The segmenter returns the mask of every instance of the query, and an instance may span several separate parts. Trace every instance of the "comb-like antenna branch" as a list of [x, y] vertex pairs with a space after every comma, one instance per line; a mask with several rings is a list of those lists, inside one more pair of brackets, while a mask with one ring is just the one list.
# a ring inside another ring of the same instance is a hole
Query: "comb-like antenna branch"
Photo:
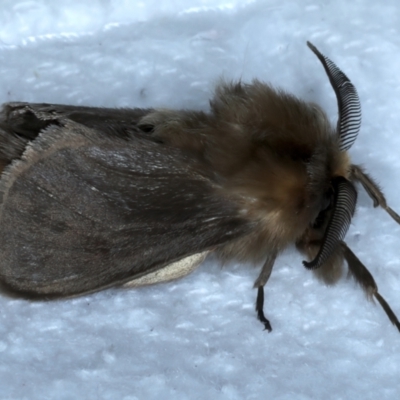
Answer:
[[314, 45], [307, 41], [307, 46], [311, 49], [321, 62], [327, 74], [331, 84], [336, 94], [338, 105], [339, 118], [337, 124], [337, 130], [340, 142], [340, 149], [343, 151], [347, 151], [353, 144], [357, 137], [361, 124], [361, 107], [359, 98], [356, 89], [347, 76], [327, 57], [320, 53], [318, 49]]
[[354, 213], [357, 199], [357, 193], [352, 183], [343, 177], [337, 177], [332, 180], [332, 184], [334, 189], [334, 198], [333, 211], [324, 235], [320, 249], [315, 259], [310, 262], [303, 261], [304, 266], [309, 269], [315, 269], [320, 267], [331, 256], [339, 242], [344, 239], [350, 225], [352, 217]]

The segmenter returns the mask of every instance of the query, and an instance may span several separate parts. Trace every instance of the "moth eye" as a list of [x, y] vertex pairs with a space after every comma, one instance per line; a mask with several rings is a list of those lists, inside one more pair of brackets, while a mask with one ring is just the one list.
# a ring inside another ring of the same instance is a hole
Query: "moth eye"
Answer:
[[332, 207], [334, 198], [333, 195], [333, 191], [331, 188], [326, 192], [324, 193], [321, 204], [320, 208], [320, 212], [315, 220], [312, 224], [312, 228], [317, 229], [321, 228], [323, 226], [326, 219], [327, 213]]
[[330, 190], [324, 194], [323, 199], [321, 204], [321, 208], [320, 210], [321, 212], [326, 210], [332, 206], [333, 200], [333, 194], [332, 190]]
[[142, 124], [144, 125], [138, 125], [138, 128], [144, 132], [147, 133], [152, 133], [154, 130], [154, 125], [146, 124]]

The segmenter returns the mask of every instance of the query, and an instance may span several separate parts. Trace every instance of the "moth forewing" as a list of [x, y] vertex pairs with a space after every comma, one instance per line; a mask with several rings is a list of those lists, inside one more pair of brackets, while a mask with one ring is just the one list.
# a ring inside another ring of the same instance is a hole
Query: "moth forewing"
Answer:
[[48, 104], [6, 103], [0, 113], [0, 168], [4, 169], [0, 182], [0, 280], [17, 293], [47, 298], [83, 294], [115, 285], [133, 287], [176, 279], [189, 273], [197, 267], [208, 253], [215, 252], [220, 258], [264, 263], [255, 285], [257, 289], [256, 312], [267, 331], [272, 328], [264, 313], [264, 287], [281, 252], [292, 243], [309, 259], [303, 263], [328, 283], [333, 283], [340, 277], [344, 260], [348, 263], [350, 272], [366, 291], [378, 300], [394, 325], [400, 326], [396, 316], [379, 293], [371, 274], [343, 241], [355, 210], [357, 195], [354, 184], [360, 182], [376, 205], [380, 205], [399, 223], [400, 218], [388, 205], [377, 185], [360, 167], [351, 164], [348, 151], [356, 139], [361, 123], [361, 108], [356, 89], [346, 75], [329, 59], [308, 43], [324, 67], [337, 98], [339, 115], [336, 127], [332, 127], [326, 114], [318, 105], [305, 102], [283, 91], [256, 80], [251, 83], [222, 83], [217, 87], [208, 112], [185, 110], [129, 109], [110, 109]]
[[[218, 188], [207, 177], [208, 170], [199, 170], [195, 162], [173, 149], [164, 150], [162, 146], [139, 135], [130, 140], [116, 136], [112, 137], [69, 120], [59, 120], [57, 125], [50, 125], [27, 147], [20, 160], [15, 161], [4, 171], [0, 189], [3, 196], [3, 202], [0, 206], [0, 271], [3, 281], [16, 290], [48, 297], [74, 295], [128, 282], [162, 269], [173, 262], [207, 250], [247, 232], [251, 225], [240, 214], [240, 209], [232, 202], [220, 194]], [[197, 233], [188, 236], [187, 231]]]

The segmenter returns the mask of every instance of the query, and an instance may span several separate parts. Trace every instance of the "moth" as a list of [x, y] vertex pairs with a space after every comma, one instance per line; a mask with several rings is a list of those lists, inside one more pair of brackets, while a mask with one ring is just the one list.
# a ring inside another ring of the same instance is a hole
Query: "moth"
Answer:
[[321, 107], [313, 103], [305, 102], [282, 90], [256, 80], [251, 83], [222, 83], [217, 87], [208, 112], [164, 109], [114, 109], [14, 102], [4, 104], [0, 116], [0, 280], [5, 287], [24, 296], [45, 299], [78, 295], [117, 285], [133, 287], [178, 278], [194, 270], [209, 253], [214, 252], [222, 259], [264, 263], [254, 285], [257, 290], [256, 313], [266, 330], [271, 331], [271, 325], [264, 313], [264, 289], [278, 255], [292, 243], [307, 259], [303, 265], [329, 284], [338, 281], [346, 262], [350, 273], [371, 298], [375, 298], [381, 305], [392, 323], [400, 330], [399, 320], [381, 295], [371, 274], [344, 241], [356, 207], [357, 193], [355, 185], [359, 183], [371, 198], [375, 207], [380, 206], [399, 224], [400, 218], [388, 205], [380, 188], [361, 167], [351, 163], [348, 151], [355, 141], [361, 125], [361, 108], [356, 89], [344, 73], [328, 58], [307, 41], [308, 46], [321, 62], [336, 94], [339, 113], [337, 126], [333, 127]]

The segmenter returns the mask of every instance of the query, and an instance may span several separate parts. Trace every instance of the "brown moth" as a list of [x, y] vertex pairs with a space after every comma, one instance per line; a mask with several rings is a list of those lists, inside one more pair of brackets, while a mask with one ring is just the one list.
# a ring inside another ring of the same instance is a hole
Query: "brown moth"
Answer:
[[285, 92], [256, 80], [251, 83], [225, 83], [218, 86], [208, 112], [159, 109], [109, 109], [45, 104], [5, 103], [0, 116], [0, 280], [5, 287], [26, 296], [48, 298], [78, 295], [117, 285], [137, 286], [175, 279], [195, 269], [210, 251], [222, 258], [264, 263], [255, 285], [258, 290], [256, 309], [259, 319], [269, 331], [271, 327], [263, 312], [264, 289], [277, 256], [292, 243], [309, 259], [303, 264], [328, 283], [335, 283], [341, 275], [344, 262], [371, 299], [376, 298], [394, 325], [400, 330], [400, 322], [379, 292], [372, 275], [343, 241], [355, 210], [357, 195], [355, 183], [360, 182], [376, 206], [382, 206], [396, 222], [400, 223], [400, 217], [390, 208], [377, 184], [357, 165], [351, 164], [348, 151], [356, 139], [361, 123], [361, 108], [356, 90], [344, 73], [329, 59], [308, 43], [324, 67], [337, 97], [339, 116], [337, 126], [332, 128], [324, 111], [316, 104], [304, 102]]

